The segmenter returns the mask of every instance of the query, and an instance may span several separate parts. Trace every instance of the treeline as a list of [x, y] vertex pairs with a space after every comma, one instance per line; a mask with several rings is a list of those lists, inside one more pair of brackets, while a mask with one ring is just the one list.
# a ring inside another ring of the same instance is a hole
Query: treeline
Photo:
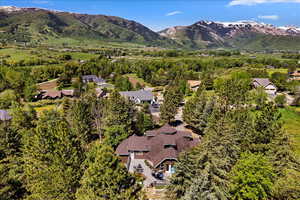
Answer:
[[300, 57], [300, 54], [284, 54], [283, 53], [282, 58], [289, 59], [298, 59], [299, 61]]
[[130, 174], [114, 152], [118, 144], [130, 135], [136, 133], [141, 133], [154, 127], [147, 107], [139, 111], [135, 110], [131, 102], [121, 97], [118, 92], [113, 92], [108, 99], [97, 99], [92, 92], [88, 92], [76, 100], [64, 100], [59, 110], [46, 111], [38, 117], [32, 108], [15, 103], [12, 106], [10, 112], [13, 120], [0, 123], [0, 199], [33, 199], [37, 200], [52, 199], [60, 200], [85, 199], [115, 199], [124, 200], [143, 199], [142, 187], [141, 183], [143, 178], [135, 174]]
[[181, 155], [177, 164], [175, 173], [171, 179], [171, 183], [168, 187], [168, 199], [192, 200], [199, 199], [276, 199], [300, 199], [300, 190], [298, 182], [300, 175], [300, 164], [293, 153], [288, 136], [282, 127], [281, 115], [277, 107], [267, 100], [266, 95], [262, 95], [263, 91], [252, 91], [250, 87], [250, 79], [248, 73], [238, 72], [225, 77], [220, 77], [214, 82], [215, 94], [209, 93], [204, 88], [200, 88], [195, 95], [186, 103], [183, 113], [184, 121], [203, 136], [200, 145], [188, 152]]

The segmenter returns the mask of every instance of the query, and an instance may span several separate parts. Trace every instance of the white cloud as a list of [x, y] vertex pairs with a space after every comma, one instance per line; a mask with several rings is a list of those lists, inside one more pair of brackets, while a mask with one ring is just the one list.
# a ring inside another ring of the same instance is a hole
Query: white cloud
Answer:
[[259, 15], [258, 18], [261, 19], [274, 20], [278, 20], [279, 18], [279, 16], [277, 15]]
[[174, 12], [167, 13], [166, 16], [172, 16], [184, 13], [181, 11], [172, 11]]
[[271, 3], [300, 3], [300, 0], [232, 0], [229, 4], [229, 6], [243, 5], [247, 5], [249, 6], [258, 4]]

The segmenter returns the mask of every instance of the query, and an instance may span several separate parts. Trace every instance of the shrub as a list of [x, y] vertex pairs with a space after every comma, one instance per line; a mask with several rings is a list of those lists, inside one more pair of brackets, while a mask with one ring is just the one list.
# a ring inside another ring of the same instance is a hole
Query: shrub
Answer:
[[275, 100], [275, 104], [279, 107], [284, 107], [284, 106], [286, 103], [286, 97], [283, 93], [282, 95], [278, 95], [276, 96], [274, 102]]

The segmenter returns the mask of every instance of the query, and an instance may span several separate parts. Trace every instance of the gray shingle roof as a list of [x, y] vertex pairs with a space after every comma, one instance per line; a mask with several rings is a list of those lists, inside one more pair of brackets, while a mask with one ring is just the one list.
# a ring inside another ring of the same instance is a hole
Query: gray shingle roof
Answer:
[[82, 76], [82, 79], [85, 81], [91, 81], [97, 83], [105, 83], [106, 82], [103, 78], [99, 77], [98, 77], [95, 75], [86, 75]]
[[140, 90], [138, 91], [128, 91], [120, 92], [120, 95], [124, 97], [126, 97], [132, 99], [132, 98], [136, 99], [140, 99], [142, 101], [152, 101], [154, 97], [151, 91], [145, 90]]
[[7, 121], [11, 119], [12, 119], [12, 118], [9, 113], [5, 110], [0, 110], [0, 120], [3, 121]]
[[265, 87], [271, 84], [272, 85], [274, 84], [267, 78], [253, 78], [253, 83], [255, 87]]

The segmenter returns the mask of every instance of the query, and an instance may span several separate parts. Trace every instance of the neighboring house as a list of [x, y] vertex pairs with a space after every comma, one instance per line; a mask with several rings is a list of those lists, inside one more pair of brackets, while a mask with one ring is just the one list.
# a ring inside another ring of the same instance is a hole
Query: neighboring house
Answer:
[[92, 82], [95, 83], [100, 86], [101, 85], [106, 83], [106, 80], [105, 80], [100, 77], [95, 76], [97, 75], [85, 75], [81, 77], [83, 78], [82, 79], [83, 83], [88, 83]]
[[300, 70], [296, 70], [296, 71], [289, 73], [290, 80], [300, 80]]
[[152, 92], [148, 90], [139, 90], [137, 91], [128, 91], [120, 92], [120, 95], [136, 103], [137, 104], [145, 103], [154, 104], [156, 102], [155, 99], [155, 98]]
[[270, 65], [265, 66], [266, 69], [275, 69], [277, 67]]
[[12, 119], [11, 115], [5, 110], [0, 110], [0, 121], [8, 121]]
[[43, 90], [35, 97], [38, 99], [60, 99], [64, 97], [70, 97], [70, 98], [74, 97], [74, 90], [60, 90], [62, 91], [56, 90]]
[[106, 95], [106, 91], [104, 91], [104, 90], [100, 88], [96, 88], [95, 90], [96, 92], [96, 96], [99, 98], [104, 97]]
[[277, 87], [267, 78], [253, 78], [252, 83], [252, 85], [256, 88], [260, 88], [260, 87], [264, 89], [267, 94], [272, 95], [276, 95], [277, 89]]
[[194, 80], [189, 80], [187, 81], [189, 86], [192, 91], [197, 91], [200, 86], [201, 82], [202, 81]]
[[191, 148], [196, 146], [199, 142], [199, 140], [192, 137], [191, 133], [182, 131], [178, 131], [169, 125], [168, 124], [156, 130], [147, 131], [144, 136], [139, 136], [135, 135], [131, 136], [125, 140], [117, 147], [116, 154], [121, 157], [122, 162], [127, 163], [127, 167], [129, 167], [131, 163], [129, 162], [135, 163], [134, 159], [141, 160], [145, 160], [151, 165], [152, 169], [156, 170], [160, 170], [172, 174], [174, 171], [174, 165], [180, 153]]

